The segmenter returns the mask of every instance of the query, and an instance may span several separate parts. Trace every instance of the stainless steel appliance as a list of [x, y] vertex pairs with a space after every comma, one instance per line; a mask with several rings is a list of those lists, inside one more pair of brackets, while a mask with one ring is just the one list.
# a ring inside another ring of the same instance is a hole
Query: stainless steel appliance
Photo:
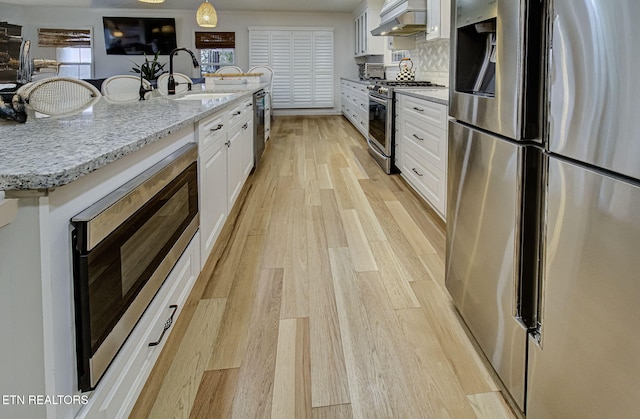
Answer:
[[387, 174], [392, 173], [393, 152], [394, 148], [394, 87], [419, 87], [434, 86], [434, 84], [428, 81], [402, 81], [378, 80], [376, 83], [368, 86], [369, 92], [369, 128], [367, 140], [370, 153]]
[[79, 389], [85, 392], [94, 388], [198, 229], [197, 147], [190, 143], [71, 219], [74, 228], [72, 235], [74, 262], [74, 287], [77, 359]]
[[640, 247], [640, 126], [637, 121], [640, 110], [636, 93], [640, 87], [638, 72], [640, 65], [640, 26], [640, 3], [635, 0], [555, 0], [550, 22], [553, 22], [549, 98], [549, 132], [546, 157], [548, 168], [547, 183], [546, 228], [544, 232], [544, 256], [539, 335], [529, 338], [527, 416], [531, 418], [569, 417], [590, 418], [617, 417], [637, 417], [640, 410], [638, 383], [640, 375], [640, 307], [640, 260], [637, 255]]
[[372, 35], [377, 36], [409, 36], [426, 31], [427, 17], [427, 3], [423, 0], [386, 0], [381, 9], [380, 14], [381, 21], [380, 26], [371, 31]]
[[536, 328], [536, 300], [539, 204], [542, 153], [540, 129], [541, 87], [540, 83], [543, 11], [539, 1], [488, 2], [480, 0], [457, 0], [452, 10], [456, 10], [452, 49], [450, 116], [456, 119], [449, 125], [449, 137], [446, 285], [458, 310], [483, 351], [520, 408], [524, 410], [527, 332]]
[[256, 168], [265, 148], [265, 98], [266, 94], [264, 90], [259, 90], [253, 94], [254, 124], [254, 168]]
[[385, 75], [385, 67], [384, 63], [362, 63], [358, 64], [359, 70], [359, 79], [361, 80], [384, 79]]
[[640, 181], [640, 128], [634, 119], [639, 109], [633, 93], [640, 84], [636, 74], [640, 64], [639, 28], [640, 6], [636, 1], [572, 0], [497, 2], [458, 0], [453, 6], [456, 12], [452, 49], [450, 114], [456, 121], [450, 123], [446, 282], [456, 307], [515, 402], [528, 418], [568, 418], [635, 417], [640, 409], [637, 382], [640, 372], [640, 311], [636, 307], [640, 297], [640, 262], [636, 254], [640, 246]]

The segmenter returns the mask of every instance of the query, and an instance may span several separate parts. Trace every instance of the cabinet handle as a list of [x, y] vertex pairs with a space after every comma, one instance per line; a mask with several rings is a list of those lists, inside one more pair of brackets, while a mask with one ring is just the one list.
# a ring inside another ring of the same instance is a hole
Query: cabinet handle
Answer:
[[240, 111], [236, 111], [238, 112], [234, 112], [233, 115], [234, 116], [240, 115], [242, 112]]
[[178, 307], [177, 305], [170, 305], [169, 307], [173, 310], [169, 318], [166, 320], [161, 334], [157, 341], [149, 343], [149, 347], [151, 347], [156, 346], [160, 344], [166, 332], [171, 326], [173, 322], [173, 319]]
[[223, 124], [219, 124], [214, 128], [212, 128], [211, 127], [210, 132], [214, 132], [219, 130], [223, 128]]
[[224, 144], [229, 148], [231, 144], [231, 142], [230, 141], [226, 141]]
[[420, 141], [425, 141], [423, 140], [425, 139], [421, 138], [415, 134], [413, 134], [413, 137]]
[[413, 109], [420, 112], [424, 112], [424, 109], [416, 108], [418, 107], [413, 107]]
[[248, 123], [246, 123], [241, 127], [246, 130], [248, 127]]
[[246, 103], [246, 107], [251, 107], [252, 105], [252, 103], [248, 103], [247, 105]]
[[421, 177], [424, 175], [422, 174], [415, 169], [417, 168], [412, 168], [412, 171], [416, 174]]

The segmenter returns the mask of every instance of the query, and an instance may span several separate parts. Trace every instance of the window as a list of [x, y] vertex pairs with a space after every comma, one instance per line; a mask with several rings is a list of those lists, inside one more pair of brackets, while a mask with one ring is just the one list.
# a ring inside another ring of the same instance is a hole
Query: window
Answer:
[[91, 78], [93, 74], [91, 40], [91, 31], [87, 29], [50, 29], [38, 28], [38, 43], [40, 47], [48, 47], [55, 48], [56, 61], [60, 63], [58, 75], [68, 77], [83, 79]]
[[408, 50], [397, 50], [391, 52], [391, 60], [392, 64], [398, 63], [404, 58], [409, 58], [410, 54]]
[[231, 65], [235, 64], [235, 32], [195, 32], [196, 41], [195, 44], [196, 48], [200, 49], [201, 67], [202, 73], [213, 73], [222, 66]]

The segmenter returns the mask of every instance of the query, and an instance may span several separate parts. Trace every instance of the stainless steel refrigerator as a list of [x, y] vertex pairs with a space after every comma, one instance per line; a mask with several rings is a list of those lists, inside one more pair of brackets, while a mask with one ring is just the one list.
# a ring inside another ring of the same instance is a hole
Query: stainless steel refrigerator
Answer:
[[458, 0], [453, 6], [456, 12], [452, 45], [450, 125], [446, 283], [456, 307], [518, 407], [530, 418], [570, 418], [635, 417], [640, 414], [640, 169], [640, 107], [637, 93], [640, 89], [640, 2], [633, 0], [604, 0], [504, 1]]

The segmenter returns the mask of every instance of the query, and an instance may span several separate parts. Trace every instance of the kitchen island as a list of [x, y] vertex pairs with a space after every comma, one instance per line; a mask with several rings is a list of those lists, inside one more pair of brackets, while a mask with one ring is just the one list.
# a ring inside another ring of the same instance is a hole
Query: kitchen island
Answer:
[[[77, 391], [73, 274], [70, 219], [86, 208], [187, 144], [198, 142], [197, 124], [242, 104], [264, 85], [250, 84], [240, 88], [214, 90], [234, 94], [221, 99], [183, 100], [178, 98], [153, 97], [143, 102], [111, 103], [104, 97], [82, 113], [62, 118], [37, 118], [31, 113], [26, 124], [0, 123], [0, 190], [5, 190], [5, 198], [17, 204], [17, 213], [10, 223], [0, 228], [0, 314], [2, 318], [0, 352], [0, 394], [10, 396], [0, 407], [0, 417], [27, 418], [72, 418], [85, 409], [82, 396], [90, 394]], [[114, 402], [122, 412], [131, 407], [145, 377], [131, 383], [121, 382], [121, 391], [100, 388], [114, 369], [125, 370], [132, 367], [125, 362], [117, 365], [118, 357], [90, 399], [99, 392], [116, 394]], [[192, 285], [206, 258], [200, 257], [200, 245], [197, 233], [185, 253], [193, 256], [184, 266], [190, 265], [185, 283]], [[151, 369], [161, 347], [156, 347], [147, 357], [146, 372]], [[30, 396], [43, 397], [44, 403], [29, 403]], [[126, 345], [140, 334], [135, 329]]]

